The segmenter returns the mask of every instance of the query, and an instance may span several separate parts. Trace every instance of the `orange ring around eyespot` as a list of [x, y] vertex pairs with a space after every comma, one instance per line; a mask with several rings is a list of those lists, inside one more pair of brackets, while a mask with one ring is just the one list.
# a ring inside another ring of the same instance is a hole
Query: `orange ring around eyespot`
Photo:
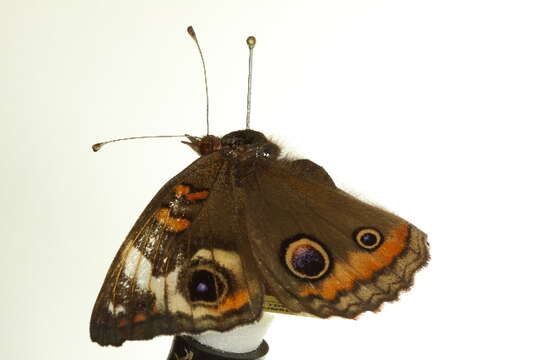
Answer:
[[319, 296], [329, 301], [335, 300], [340, 291], [350, 291], [359, 282], [372, 280], [377, 272], [389, 265], [393, 262], [395, 258], [403, 252], [407, 245], [407, 240], [410, 234], [409, 228], [407, 223], [401, 223], [392, 228], [389, 232], [384, 242], [377, 249], [372, 252], [358, 251], [349, 251], [345, 261], [339, 261], [335, 262], [331, 273], [323, 280], [315, 286], [308, 284], [302, 286], [299, 290], [299, 295], [305, 297], [311, 295]]

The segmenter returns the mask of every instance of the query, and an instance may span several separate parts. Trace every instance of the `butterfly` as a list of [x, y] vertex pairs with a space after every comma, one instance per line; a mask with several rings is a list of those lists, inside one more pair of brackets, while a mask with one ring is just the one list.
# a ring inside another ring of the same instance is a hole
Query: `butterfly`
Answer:
[[412, 286], [414, 274], [427, 263], [429, 256], [426, 234], [402, 218], [360, 200], [338, 188], [324, 168], [307, 159], [294, 160], [280, 156], [281, 148], [260, 132], [245, 128], [220, 137], [209, 135], [201, 137], [189, 136], [186, 142], [200, 157], [163, 186], [146, 207], [127, 236], [113, 261], [94, 306], [90, 324], [91, 339], [99, 344], [118, 346], [127, 340], [149, 339], [159, 335], [203, 332], [207, 330], [224, 331], [259, 320], [265, 308], [270, 310], [277, 303], [289, 312], [310, 314], [322, 318], [333, 316], [353, 318], [366, 311], [375, 311], [385, 302], [397, 299], [399, 292]]

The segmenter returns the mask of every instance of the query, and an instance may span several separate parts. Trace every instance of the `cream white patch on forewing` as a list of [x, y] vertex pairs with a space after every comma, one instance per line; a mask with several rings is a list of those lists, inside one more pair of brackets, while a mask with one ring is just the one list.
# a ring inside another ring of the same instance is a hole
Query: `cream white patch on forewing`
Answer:
[[169, 311], [173, 312], [181, 312], [186, 314], [190, 314], [190, 306], [185, 298], [178, 289], [178, 275], [182, 266], [177, 266], [174, 270], [166, 276], [166, 280], [167, 297], [168, 301], [167, 303]]
[[113, 315], [119, 315], [125, 313], [125, 307], [122, 305], [121, 305], [113, 306], [115, 305], [111, 302], [109, 302], [108, 307], [108, 311]]
[[165, 296], [164, 298], [165, 290], [165, 280], [166, 282], [165, 276], [157, 277], [151, 276], [149, 287], [151, 292], [155, 295], [156, 302], [155, 304], [159, 311], [165, 311]]
[[208, 259], [208, 260], [212, 259], [212, 252], [209, 250], [204, 248], [199, 250], [193, 255], [192, 259], [202, 258], [203, 259]]
[[139, 257], [143, 255], [134, 247], [132, 247], [128, 253], [125, 261], [123, 271], [125, 276], [131, 279], [134, 275], [136, 271], [137, 265], [139, 258]]
[[152, 278], [152, 265], [150, 261], [145, 257], [141, 253], [141, 259], [138, 266], [136, 277], [137, 283], [137, 287], [142, 290], [149, 290], [149, 283], [148, 279]]
[[193, 260], [194, 259], [200, 258], [208, 260], [214, 260], [220, 265], [233, 272], [237, 275], [241, 275], [241, 261], [239, 256], [236, 252], [223, 250], [219, 249], [215, 249], [211, 251], [207, 249], [201, 249], [193, 256]]
[[[155, 297], [155, 305], [159, 311], [165, 311], [166, 309], [172, 312], [179, 312], [197, 317], [206, 315], [208, 313], [205, 307], [198, 306], [193, 310], [178, 285], [179, 279], [179, 275], [183, 266], [176, 266], [173, 271], [165, 276], [156, 277], [152, 275], [152, 263], [138, 249], [133, 247], [129, 250], [123, 270], [125, 276], [133, 281], [134, 278], [137, 289], [144, 291], [151, 291]], [[212, 251], [205, 249], [200, 249], [191, 259], [201, 258], [213, 261], [231, 271], [239, 280], [243, 279], [242, 266], [239, 255], [235, 252], [216, 249]], [[115, 315], [126, 311], [122, 305], [115, 306], [111, 303], [108, 310]], [[168, 294], [165, 298], [165, 292]], [[164, 303], [167, 298], [167, 304]]]
[[233, 272], [238, 276], [242, 274], [242, 267], [241, 260], [238, 254], [235, 252], [216, 249], [214, 252], [214, 258], [220, 265]]
[[135, 279], [135, 284], [138, 289], [144, 291], [150, 291], [155, 295], [156, 301], [156, 305], [159, 310], [165, 310], [165, 277], [163, 276], [158, 277], [152, 276], [152, 263], [137, 249], [133, 246], [130, 250], [127, 256], [123, 271], [125, 276], [131, 279]]
[[137, 249], [134, 247], [130, 249], [130, 250], [127, 256], [123, 271], [125, 276], [131, 279], [135, 277], [136, 283], [137, 288], [141, 290], [149, 290], [149, 284], [151, 283], [152, 271], [152, 265], [150, 261]]
[[194, 319], [204, 317], [202, 316], [207, 316], [209, 313], [208, 308], [207, 308], [203, 306], [195, 306], [192, 314]]

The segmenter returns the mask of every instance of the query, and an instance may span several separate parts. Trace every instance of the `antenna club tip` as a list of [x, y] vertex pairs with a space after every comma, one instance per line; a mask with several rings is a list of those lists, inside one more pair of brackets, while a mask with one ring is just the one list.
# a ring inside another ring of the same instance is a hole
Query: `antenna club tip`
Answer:
[[250, 49], [253, 49], [256, 43], [256, 38], [253, 36], [249, 36], [246, 40], [246, 42]]
[[194, 39], [196, 39], [196, 34], [192, 26], [188, 26], [187, 31], [190, 36]]
[[99, 151], [102, 147], [103, 144], [101, 143], [97, 143], [93, 145], [92, 146], [92, 150], [95, 152]]

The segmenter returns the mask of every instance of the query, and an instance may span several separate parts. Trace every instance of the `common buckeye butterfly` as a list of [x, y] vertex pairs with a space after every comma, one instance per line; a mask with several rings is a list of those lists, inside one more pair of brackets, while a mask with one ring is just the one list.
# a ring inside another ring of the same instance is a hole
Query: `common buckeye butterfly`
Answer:
[[[324, 318], [335, 316], [354, 318], [363, 312], [377, 310], [384, 302], [396, 299], [400, 291], [411, 287], [415, 272], [427, 263], [429, 257], [426, 234], [396, 215], [361, 201], [336, 187], [331, 178], [322, 167], [307, 159], [293, 160], [280, 156], [280, 148], [262, 133], [249, 129], [249, 97], [251, 86], [251, 69], [250, 65], [247, 129], [232, 132], [220, 138], [212, 135], [197, 137], [187, 135], [187, 144], [201, 156], [162, 187], [141, 214], [114, 259], [94, 306], [90, 327], [91, 339], [99, 344], [119, 346], [126, 340], [150, 339], [158, 335], [202, 332], [208, 330], [226, 331], [240, 325], [258, 321], [264, 309], [273, 310], [277, 307], [295, 313], [305, 313]], [[251, 61], [255, 39], [251, 36], [248, 40]], [[195, 33], [190, 26], [189, 31], [200, 49]], [[95, 152], [105, 143], [93, 145]]]

